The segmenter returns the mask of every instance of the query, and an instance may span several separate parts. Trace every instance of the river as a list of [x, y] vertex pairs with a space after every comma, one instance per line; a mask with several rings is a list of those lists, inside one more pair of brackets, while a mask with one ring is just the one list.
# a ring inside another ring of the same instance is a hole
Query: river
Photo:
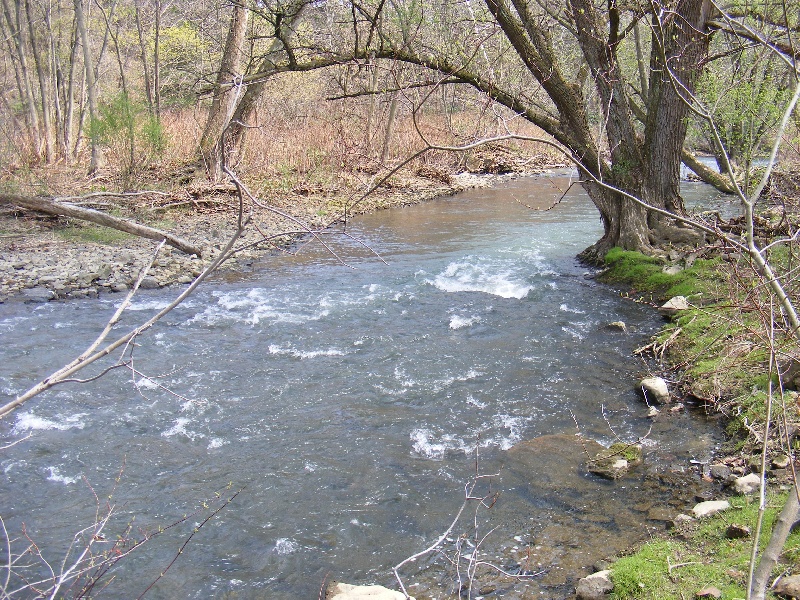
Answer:
[[[201, 528], [148, 597], [311, 599], [328, 579], [393, 585], [390, 567], [430, 544], [446, 529], [463, 500], [465, 483], [478, 471], [501, 474], [491, 484], [501, 494], [482, 531], [495, 527], [480, 550], [513, 571], [523, 553], [530, 559], [523, 570], [541, 574], [504, 587], [503, 597], [566, 597], [578, 569], [664, 526], [654, 515], [669, 495], [646, 484], [647, 467], [614, 484], [584, 473], [574, 441], [577, 425], [585, 438], [608, 444], [616, 435], [631, 442], [653, 429], [645, 444], [650, 472], [690, 472], [690, 460], [707, 460], [716, 442], [714, 429], [694, 415], [664, 415], [653, 424], [633, 387], [647, 367], [630, 353], [662, 324], [655, 311], [593, 281], [574, 256], [603, 232], [596, 211], [577, 185], [551, 210], [545, 210], [569, 183], [563, 175], [516, 180], [411, 207], [385, 211], [353, 220], [349, 231], [356, 239], [327, 236], [341, 261], [312, 242], [295, 257], [273, 256], [253, 266], [253, 271], [212, 281], [136, 342], [132, 371], [118, 369], [91, 383], [59, 385], [0, 422], [0, 444], [20, 442], [0, 452], [4, 483], [0, 492], [0, 512], [13, 538], [24, 528], [52, 563], [58, 562], [76, 531], [93, 523], [97, 504], [112, 493], [117, 512], [105, 533], [111, 540], [132, 520], [132, 537], [169, 525], [221, 490], [223, 496], [243, 487], [233, 502]], [[83, 349], [109, 318], [122, 297], [110, 294], [98, 300], [0, 305], [0, 400], [7, 401]], [[201, 516], [150, 541], [121, 563], [104, 597], [135, 597], [157, 578]], [[442, 565], [428, 563], [408, 569], [407, 582], [419, 597], [444, 597], [450, 575]], [[169, 302], [175, 290], [140, 292], [123, 323], [137, 323]], [[524, 462], [512, 448], [535, 438], [559, 441]], [[632, 333], [608, 331], [605, 324], [624, 320]]]

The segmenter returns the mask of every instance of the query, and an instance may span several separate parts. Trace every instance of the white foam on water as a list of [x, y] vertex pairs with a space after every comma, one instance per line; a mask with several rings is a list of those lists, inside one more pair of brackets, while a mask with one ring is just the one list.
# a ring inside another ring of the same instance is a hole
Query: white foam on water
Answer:
[[306, 461], [304, 465], [304, 469], [305, 471], [310, 473], [316, 471], [318, 467], [319, 466], [314, 463], [309, 461]]
[[219, 448], [228, 443], [228, 442], [220, 438], [214, 437], [216, 438], [211, 438], [207, 447], [208, 450], [211, 450]]
[[284, 555], [293, 553], [297, 551], [300, 547], [298, 543], [288, 538], [280, 538], [276, 541], [274, 550], [277, 554]]
[[15, 317], [11, 317], [1, 320], [0, 321], [0, 331], [11, 331], [19, 326], [22, 322], [26, 321], [30, 317], [22, 316], [17, 316]]
[[469, 327], [481, 321], [481, 316], [476, 316], [466, 317], [459, 315], [453, 315], [450, 319], [449, 328], [455, 330], [463, 328]]
[[303, 351], [293, 348], [284, 348], [274, 344], [269, 346], [269, 350], [270, 354], [292, 356], [301, 359], [307, 359], [316, 358], [322, 356], [343, 356], [347, 353], [335, 348], [332, 348], [323, 350]]
[[262, 288], [254, 288], [245, 293], [241, 291], [231, 292], [215, 292], [211, 295], [217, 299], [216, 304], [210, 304], [201, 312], [192, 317], [188, 322], [209, 325], [216, 325], [227, 321], [244, 322], [255, 326], [263, 322], [299, 324], [322, 319], [330, 314], [325, 297], [315, 304], [294, 298], [282, 298], [271, 295], [269, 291]]
[[524, 299], [533, 287], [516, 279], [510, 270], [500, 268], [496, 265], [468, 262], [453, 262], [448, 265], [446, 269], [432, 280], [426, 278], [426, 283], [448, 293], [461, 292], [481, 292], [505, 298]]
[[[132, 301], [126, 310], [131, 311], [159, 311], [170, 305], [173, 299], [152, 299], [150, 300]], [[190, 301], [182, 303], [182, 307], [189, 308], [193, 305]], [[121, 302], [116, 305], [118, 307]]]
[[82, 418], [89, 413], [78, 413], [68, 416], [57, 415], [54, 420], [37, 416], [32, 413], [22, 413], [17, 415], [17, 420], [11, 432], [18, 434], [28, 431], [41, 430], [58, 430], [63, 431], [71, 429], [83, 429], [86, 425]]
[[430, 429], [416, 429], [411, 432], [410, 436], [413, 450], [418, 454], [426, 458], [434, 460], [442, 460], [448, 448], [446, 444], [440, 441], [438, 442], [433, 442], [434, 434]]
[[522, 439], [523, 418], [509, 415], [495, 415], [493, 418], [494, 423], [499, 429], [508, 429], [508, 435], [498, 435], [496, 440], [497, 444], [501, 450], [508, 450]]
[[576, 314], [586, 314], [584, 310], [583, 312], [582, 310], [569, 307], [566, 303], [562, 303], [559, 308], [561, 311]]
[[64, 484], [65, 485], [70, 485], [76, 483], [81, 478], [77, 477], [68, 477], [61, 474], [58, 467], [51, 466], [48, 467], [49, 471], [49, 475], [47, 478], [48, 481], [51, 481]]
[[569, 327], [563, 326], [562, 329], [564, 332], [579, 340], [584, 340], [586, 336], [573, 327]]
[[151, 379], [147, 377], [142, 377], [136, 382], [136, 386], [141, 389], [152, 390], [160, 388], [160, 385]]
[[192, 421], [188, 418], [177, 418], [174, 423], [173, 426], [161, 433], [161, 437], [170, 437], [178, 435], [184, 436], [192, 441], [198, 438], [204, 438], [205, 434], [198, 433], [187, 429], [187, 425]]
[[487, 403], [480, 401], [470, 394], [468, 394], [466, 399], [466, 403], [476, 407], [482, 409], [487, 407]]

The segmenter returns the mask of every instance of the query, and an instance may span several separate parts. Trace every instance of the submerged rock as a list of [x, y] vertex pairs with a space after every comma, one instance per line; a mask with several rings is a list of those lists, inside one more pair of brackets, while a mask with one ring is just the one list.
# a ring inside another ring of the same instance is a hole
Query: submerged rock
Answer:
[[608, 479], [615, 480], [620, 478], [626, 474], [631, 466], [641, 463], [642, 452], [640, 446], [616, 443], [606, 449], [600, 452], [588, 463], [588, 469], [592, 473]]

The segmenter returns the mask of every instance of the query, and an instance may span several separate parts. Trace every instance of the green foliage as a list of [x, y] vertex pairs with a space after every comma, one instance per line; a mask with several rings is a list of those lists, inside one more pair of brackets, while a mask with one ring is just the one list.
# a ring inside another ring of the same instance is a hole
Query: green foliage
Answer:
[[167, 140], [163, 129], [157, 118], [148, 112], [144, 104], [135, 102], [122, 92], [107, 99], [99, 105], [97, 117], [91, 121], [89, 129], [90, 137], [106, 147], [109, 153], [122, 168], [123, 187], [127, 187], [136, 169], [155, 158], [161, 157], [167, 146]]
[[[722, 599], [744, 598], [752, 542], [752, 538], [728, 539], [725, 534], [730, 524], [744, 526], [755, 532], [758, 515], [758, 504], [742, 496], [731, 500], [732, 509], [683, 527], [672, 538], [649, 541], [634, 554], [619, 559], [612, 567], [612, 577], [615, 587], [611, 597], [620, 600], [662, 600], [692, 596], [700, 589], [712, 585], [722, 590]], [[759, 543], [761, 549], [768, 541], [773, 523], [786, 498], [785, 493], [769, 496]], [[800, 533], [794, 532], [790, 536], [784, 549], [783, 557], [785, 561], [796, 562], [800, 549]], [[783, 569], [786, 565], [779, 565], [778, 569]]]

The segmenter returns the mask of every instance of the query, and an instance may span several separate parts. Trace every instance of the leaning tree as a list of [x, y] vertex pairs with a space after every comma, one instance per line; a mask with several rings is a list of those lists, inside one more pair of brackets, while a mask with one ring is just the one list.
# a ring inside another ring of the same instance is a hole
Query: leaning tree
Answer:
[[[710, 0], [655, 0], [621, 5], [615, 0], [498, 0], [428, 3], [412, 0], [371, 0], [347, 3], [311, 3], [304, 0], [283, 0], [253, 4], [250, 8], [270, 35], [260, 36], [249, 72], [223, 81], [205, 91], [220, 94], [240, 85], [226, 128], [216, 128], [218, 151], [210, 155], [222, 156], [240, 147], [266, 78], [288, 71], [301, 71], [383, 59], [412, 63], [437, 74], [441, 83], [469, 85], [534, 124], [559, 143], [582, 170], [587, 191], [599, 211], [605, 229], [603, 237], [587, 252], [586, 258], [597, 259], [613, 246], [645, 251], [661, 241], [687, 237], [686, 230], [677, 229], [671, 219], [629, 199], [616, 188], [668, 213], [680, 214], [683, 210], [679, 177], [682, 160], [722, 190], [729, 186], [725, 179], [706, 169], [684, 149], [689, 112], [684, 97], [692, 92], [707, 58], [715, 10]], [[397, 88], [420, 85], [419, 81], [397, 81]]]

